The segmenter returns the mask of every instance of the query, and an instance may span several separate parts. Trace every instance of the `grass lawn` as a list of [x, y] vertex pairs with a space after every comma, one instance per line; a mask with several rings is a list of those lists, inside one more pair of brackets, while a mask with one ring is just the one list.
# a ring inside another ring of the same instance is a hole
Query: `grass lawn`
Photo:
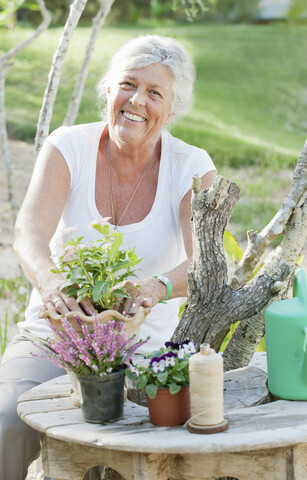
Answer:
[[[304, 144], [307, 128], [306, 108], [307, 104], [307, 25], [288, 24], [213, 26], [196, 24], [190, 25], [170, 25], [160, 27], [136, 26], [103, 27], [96, 45], [77, 123], [96, 121], [98, 117], [95, 95], [95, 86], [115, 50], [128, 39], [144, 33], [155, 33], [174, 36], [186, 45], [197, 67], [197, 79], [194, 108], [190, 114], [172, 128], [172, 133], [186, 141], [206, 149], [213, 158], [221, 174], [237, 179], [243, 188], [244, 199], [236, 207], [232, 220], [235, 225], [241, 225], [234, 233], [240, 236], [249, 228], [261, 228], [274, 213], [279, 201], [280, 194], [286, 188], [290, 180], [281, 170], [292, 168]], [[53, 54], [62, 31], [60, 28], [52, 28], [42, 34], [39, 39], [16, 57], [12, 68], [8, 71], [6, 105], [9, 136], [33, 142], [42, 98]], [[90, 27], [79, 27], [74, 34], [66, 59], [51, 126], [51, 130], [60, 125], [63, 120], [90, 33]], [[1, 30], [1, 40], [0, 53], [6, 51], [31, 34], [30, 29], [18, 29], [13, 32]]]

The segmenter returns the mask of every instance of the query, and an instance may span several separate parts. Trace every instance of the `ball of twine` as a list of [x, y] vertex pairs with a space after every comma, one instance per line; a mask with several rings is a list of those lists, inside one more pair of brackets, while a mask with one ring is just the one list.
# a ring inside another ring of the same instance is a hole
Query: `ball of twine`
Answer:
[[224, 421], [223, 398], [223, 360], [208, 344], [204, 344], [198, 354], [191, 356], [189, 364], [190, 380], [191, 421], [194, 425], [205, 426], [210, 426], [219, 424]]

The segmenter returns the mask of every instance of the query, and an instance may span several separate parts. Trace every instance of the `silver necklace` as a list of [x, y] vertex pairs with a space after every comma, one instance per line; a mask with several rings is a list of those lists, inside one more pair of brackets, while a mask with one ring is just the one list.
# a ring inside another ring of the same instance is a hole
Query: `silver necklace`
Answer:
[[140, 178], [138, 181], [136, 186], [131, 196], [118, 221], [116, 223], [115, 218], [113, 200], [112, 190], [111, 177], [111, 170], [109, 156], [109, 151], [107, 148], [107, 155], [108, 169], [109, 191], [112, 218], [114, 227], [115, 230], [118, 231], [118, 226], [119, 226], [129, 207], [140, 185], [146, 174], [146, 173], [154, 159], [154, 153], [152, 157], [149, 161], [148, 161], [144, 168]]

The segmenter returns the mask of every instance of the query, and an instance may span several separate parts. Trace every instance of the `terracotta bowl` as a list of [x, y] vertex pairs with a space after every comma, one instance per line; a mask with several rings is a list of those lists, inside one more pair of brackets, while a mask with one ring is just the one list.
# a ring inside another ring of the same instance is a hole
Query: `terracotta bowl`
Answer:
[[[139, 307], [138, 311], [132, 316], [125, 316], [114, 310], [107, 310], [102, 312], [95, 316], [88, 316], [82, 312], [74, 311], [68, 312], [65, 316], [70, 322], [73, 327], [79, 333], [81, 329], [75, 318], [76, 315], [84, 324], [91, 325], [97, 317], [102, 324], [112, 320], [121, 320], [124, 324], [124, 330], [129, 338], [134, 335], [138, 336], [139, 330], [147, 315], [150, 311], [150, 308], [146, 307]], [[42, 307], [38, 317], [42, 318], [49, 319], [52, 325], [61, 331], [62, 327], [62, 321], [64, 316], [46, 309], [46, 307]]]

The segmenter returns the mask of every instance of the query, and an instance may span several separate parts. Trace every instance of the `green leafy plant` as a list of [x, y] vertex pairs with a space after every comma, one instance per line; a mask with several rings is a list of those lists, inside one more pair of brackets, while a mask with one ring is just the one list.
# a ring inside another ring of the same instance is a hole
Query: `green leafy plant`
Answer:
[[136, 254], [134, 248], [130, 248], [125, 250], [120, 249], [123, 238], [123, 234], [117, 232], [111, 231], [108, 225], [102, 225], [103, 221], [92, 223], [90, 226], [102, 234], [103, 238], [86, 244], [82, 243], [84, 237], [75, 238], [73, 233], [78, 227], [71, 227], [69, 230], [72, 236], [71, 240], [63, 244], [64, 252], [60, 257], [57, 268], [52, 270], [53, 273], [61, 273], [66, 277], [66, 281], [63, 285], [66, 294], [70, 296], [76, 296], [78, 302], [82, 301], [87, 296], [99, 311], [114, 308], [123, 298], [128, 296], [126, 290], [121, 286], [121, 282], [132, 276], [135, 276], [135, 272], [134, 267], [141, 261]]
[[136, 381], [136, 386], [139, 390], [145, 388], [146, 393], [151, 399], [155, 398], [158, 388], [169, 388], [170, 394], [175, 394], [179, 392], [182, 386], [189, 384], [189, 357], [196, 352], [196, 345], [188, 340], [180, 344], [171, 342], [166, 342], [164, 347], [145, 356], [148, 361], [148, 366], [143, 366], [131, 367], [126, 373], [127, 377], [132, 380]]

